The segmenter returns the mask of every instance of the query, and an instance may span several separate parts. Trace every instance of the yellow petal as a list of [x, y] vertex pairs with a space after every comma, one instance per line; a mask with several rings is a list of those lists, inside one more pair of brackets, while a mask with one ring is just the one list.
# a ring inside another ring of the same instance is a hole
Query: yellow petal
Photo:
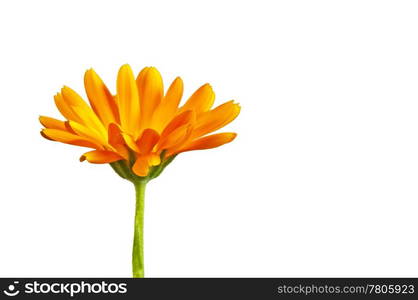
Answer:
[[150, 127], [153, 114], [156, 109], [160, 103], [163, 96], [164, 91], [162, 78], [159, 72], [156, 68], [152, 67], [147, 67], [142, 70], [139, 74], [136, 80], [137, 85], [138, 89], [140, 102], [141, 112], [141, 129], [148, 128]]
[[138, 140], [137, 143], [139, 151], [139, 153], [143, 154], [147, 154], [151, 152], [154, 147], [157, 143], [159, 139], [159, 134], [154, 130], [149, 128], [144, 130], [141, 136]]
[[111, 151], [95, 150], [93, 151], [87, 152], [83, 154], [80, 158], [81, 162], [85, 160], [86, 160], [91, 163], [95, 163], [99, 164], [106, 163], [110, 163], [123, 159], [123, 157], [122, 157], [116, 153]]
[[151, 153], [148, 157], [148, 162], [150, 166], [155, 166], [160, 164], [161, 162], [161, 160], [160, 155], [159, 155], [156, 153]]
[[69, 120], [73, 120], [80, 123], [83, 122], [81, 118], [75, 114], [71, 108], [65, 101], [61, 93], [57, 93], [54, 97], [54, 100], [57, 107], [60, 112], [65, 118]]
[[210, 135], [196, 140], [190, 143], [177, 152], [177, 153], [195, 150], [200, 150], [214, 148], [230, 142], [234, 140], [237, 134], [235, 133], [220, 133], [218, 134]]
[[229, 101], [219, 106], [214, 109], [204, 113], [200, 115], [196, 122], [195, 127], [193, 134], [193, 137], [197, 137], [205, 135], [209, 133], [217, 130], [225, 126], [234, 120], [238, 116], [240, 112], [240, 108], [239, 104], [233, 103], [233, 101]]
[[73, 134], [66, 131], [55, 129], [47, 129], [42, 129], [41, 133], [43, 136], [49, 139], [60, 142], [79, 146], [92, 148], [99, 149], [103, 149], [103, 147], [99, 144], [93, 140]]
[[183, 82], [181, 78], [177, 77], [170, 86], [158, 107], [157, 107], [155, 111], [152, 119], [152, 123], [151, 127], [155, 129], [156, 131], [160, 132], [166, 125], [174, 116], [178, 109], [178, 106], [181, 100], [183, 93]]
[[77, 134], [71, 127], [69, 123], [71, 121], [66, 121], [65, 124], [65, 130], [73, 134], [76, 134], [77, 136]]
[[84, 82], [85, 88], [88, 98], [93, 110], [99, 117], [102, 121], [106, 128], [110, 123], [119, 121], [119, 117], [117, 107], [113, 97], [101, 79], [92, 68], [85, 73]]
[[207, 111], [211, 108], [213, 104], [215, 99], [215, 95], [213, 91], [211, 86], [208, 84], [206, 84], [202, 86], [196, 91], [194, 93], [181, 108], [179, 112], [182, 112], [188, 110], [193, 110], [198, 114]]
[[78, 123], [85, 125], [86, 127], [93, 128], [102, 135], [103, 138], [106, 138], [107, 134], [106, 130], [103, 124], [98, 117], [94, 112], [81, 97], [75, 91], [68, 87], [64, 86], [61, 91], [62, 96], [64, 100], [73, 112], [78, 118], [74, 120]]
[[46, 128], [57, 129], [66, 131], [66, 127], [65, 122], [52, 118], [44, 116], [40, 116], [39, 119], [40, 123]]
[[131, 70], [130, 66], [126, 64], [121, 67], [118, 74], [117, 83], [117, 99], [119, 108], [120, 120], [123, 131], [134, 136], [135, 139], [139, 134], [140, 110], [138, 90], [135, 81], [132, 70]]
[[82, 124], [80, 124], [74, 121], [69, 121], [68, 124], [70, 127], [77, 135], [88, 138], [88, 139], [96, 141], [97, 143], [102, 145], [105, 146], [107, 145], [107, 140], [103, 138], [103, 136], [93, 128], [90, 128]]
[[136, 143], [134, 138], [130, 135], [126, 133], [122, 132], [121, 133], [126, 145], [133, 151], [137, 153], [141, 152], [140, 151], [137, 144]]

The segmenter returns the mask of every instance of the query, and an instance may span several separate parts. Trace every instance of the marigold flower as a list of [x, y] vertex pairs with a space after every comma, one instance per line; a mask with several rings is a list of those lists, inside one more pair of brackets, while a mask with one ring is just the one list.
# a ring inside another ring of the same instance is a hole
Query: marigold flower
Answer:
[[212, 109], [216, 97], [210, 84], [203, 85], [193, 93], [183, 105], [179, 105], [183, 94], [183, 82], [180, 76], [176, 78], [164, 94], [163, 79], [155, 67], [146, 67], [138, 75], [136, 79], [129, 65], [123, 65], [118, 72], [116, 90], [116, 95], [113, 95], [93, 69], [87, 70], [83, 79], [90, 106], [71, 88], [65, 86], [54, 97], [57, 108], [66, 120], [63, 121], [44, 116], [39, 117], [41, 124], [45, 127], [41, 132], [42, 136], [51, 140], [94, 149], [81, 155], [80, 160], [98, 164], [109, 163], [120, 176], [134, 183], [137, 191], [137, 211], [135, 231], [133, 261], [135, 277], [143, 277], [142, 229], [144, 188], [147, 182], [158, 176], [169, 163], [181, 152], [214, 148], [230, 142], [236, 137], [236, 133], [227, 132], [211, 134], [234, 120], [240, 112], [240, 106], [232, 100]]
[[84, 82], [86, 91], [91, 107], [71, 88], [65, 86], [54, 97], [57, 108], [67, 120], [63, 121], [44, 116], [40, 116], [40, 121], [45, 128], [41, 132], [44, 137], [52, 140], [74, 145], [92, 148], [95, 150], [84, 153], [79, 160], [86, 160], [91, 163], [111, 163], [124, 160], [128, 163], [133, 159], [132, 170], [137, 176], [145, 177], [149, 174], [150, 168], [163, 164], [172, 157], [182, 152], [213, 148], [231, 142], [235, 137], [236, 133], [220, 133], [212, 135], [207, 135], [223, 127], [236, 118], [240, 111], [239, 105], [231, 101], [225, 103], [211, 110], [215, 96], [210, 84], [202, 85], [180, 108], [179, 104], [183, 93], [183, 83], [180, 77], [175, 79], [164, 96], [163, 83], [160, 73], [153, 67], [147, 67], [142, 70], [135, 80], [133, 73], [129, 65], [125, 65], [120, 68], [117, 79], [117, 94], [113, 96], [100, 78], [92, 68], [85, 73]]

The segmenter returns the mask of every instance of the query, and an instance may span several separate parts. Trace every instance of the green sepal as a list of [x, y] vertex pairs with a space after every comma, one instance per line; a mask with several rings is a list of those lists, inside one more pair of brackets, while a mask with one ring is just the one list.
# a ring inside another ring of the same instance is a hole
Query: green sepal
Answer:
[[158, 177], [169, 164], [173, 161], [176, 156], [177, 155], [174, 155], [164, 160], [165, 151], [163, 151], [163, 153], [161, 155], [161, 159], [162, 163], [160, 165], [152, 167], [147, 177], [149, 177], [149, 180], [151, 180]]
[[151, 167], [148, 175], [144, 177], [138, 176], [132, 171], [132, 167], [135, 162], [134, 154], [130, 152], [129, 162], [125, 160], [120, 160], [109, 164], [115, 172], [122, 178], [130, 181], [134, 183], [141, 182], [148, 182], [153, 179], [158, 177], [163, 171], [174, 159], [177, 156], [175, 155], [165, 159], [165, 151], [163, 151], [160, 156], [161, 162], [159, 165]]

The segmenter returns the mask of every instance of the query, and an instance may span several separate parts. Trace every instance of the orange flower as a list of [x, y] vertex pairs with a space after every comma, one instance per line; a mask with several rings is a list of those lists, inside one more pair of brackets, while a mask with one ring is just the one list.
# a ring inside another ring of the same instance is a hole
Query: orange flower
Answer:
[[45, 128], [40, 133], [47, 139], [94, 149], [81, 155], [80, 161], [86, 160], [92, 163], [109, 163], [116, 173], [134, 184], [136, 192], [136, 203], [132, 260], [132, 277], [144, 277], [143, 230], [145, 189], [148, 181], [157, 177], [172, 160], [181, 152], [213, 148], [230, 142], [236, 137], [236, 133], [225, 133], [209, 134], [225, 126], [236, 118], [240, 111], [240, 106], [231, 100], [211, 110], [215, 96], [209, 83], [204, 85], [191, 95], [184, 105], [179, 106], [183, 91], [183, 81], [177, 77], [164, 95], [163, 83], [160, 73], [153, 67], [144, 68], [135, 79], [132, 71], [128, 64], [120, 68], [118, 75], [116, 96], [112, 95], [98, 75], [91, 69], [85, 73], [84, 82], [90, 106], [72, 89], [65, 87], [54, 98], [57, 107], [66, 120], [62, 121], [53, 118], [41, 116], [40, 121]]
[[179, 106], [183, 91], [183, 83], [180, 77], [176, 78], [164, 94], [162, 77], [155, 67], [146, 67], [139, 74], [136, 79], [129, 65], [123, 65], [118, 72], [116, 96], [112, 94], [94, 70], [90, 69], [85, 73], [84, 84], [90, 106], [74, 91], [66, 86], [54, 97], [56, 106], [66, 120], [62, 121], [41, 115], [40, 122], [45, 128], [40, 132], [45, 138], [60, 142], [95, 149], [81, 155], [80, 161], [86, 160], [91, 163], [110, 163], [117, 173], [126, 179], [132, 169], [135, 176], [155, 178], [168, 163], [179, 153], [194, 150], [214, 148], [230, 142], [236, 137], [235, 133], [225, 133], [209, 134], [223, 127], [235, 119], [240, 111], [240, 106], [231, 100], [211, 110], [215, 96], [210, 84], [205, 84], [193, 93], [183, 105]]

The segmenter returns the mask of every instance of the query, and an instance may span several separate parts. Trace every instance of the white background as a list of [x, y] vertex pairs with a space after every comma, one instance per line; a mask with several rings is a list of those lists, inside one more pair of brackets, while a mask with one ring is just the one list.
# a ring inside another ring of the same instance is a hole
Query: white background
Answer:
[[187, 96], [205, 82], [211, 82], [217, 95], [217, 105], [233, 98], [242, 104], [242, 112], [238, 119], [225, 129], [240, 134], [234, 142], [221, 148], [182, 154], [147, 189], [145, 241], [146, 277], [180, 276], [418, 276], [418, 187], [418, 5], [415, 1], [83, 1], [3, 1], [0, 5], [1, 158], [0, 169], [0, 276], [131, 276], [131, 252], [133, 229], [134, 191], [132, 186], [118, 177], [109, 166], [79, 163], [78, 158], [84, 149], [44, 140], [39, 134], [38, 115], [60, 117], [51, 97], [65, 84], [83, 94], [83, 72], [93, 66], [114, 92], [117, 69], [128, 62], [137, 73], [144, 66], [156, 66], [163, 75], [166, 86], [179, 74], [184, 79]]

